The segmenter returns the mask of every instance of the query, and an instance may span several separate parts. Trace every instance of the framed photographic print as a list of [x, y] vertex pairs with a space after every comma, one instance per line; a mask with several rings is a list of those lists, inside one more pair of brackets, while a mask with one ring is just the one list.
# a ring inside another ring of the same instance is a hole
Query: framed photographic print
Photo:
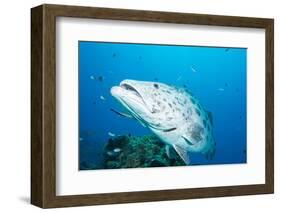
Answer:
[[56, 5], [42, 5], [31, 9], [31, 61], [32, 103], [31, 180], [31, 203], [43, 208], [184, 199], [274, 193], [274, 150], [273, 145], [274, 117], [274, 76], [273, 19], [192, 14]]

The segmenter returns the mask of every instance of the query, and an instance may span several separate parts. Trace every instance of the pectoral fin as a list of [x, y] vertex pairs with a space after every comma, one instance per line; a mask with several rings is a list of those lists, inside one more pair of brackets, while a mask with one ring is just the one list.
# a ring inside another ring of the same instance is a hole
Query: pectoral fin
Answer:
[[213, 125], [213, 117], [211, 112], [209, 111], [207, 111], [207, 114], [211, 124]]
[[166, 153], [169, 159], [175, 159], [177, 155], [176, 153], [170, 145], [166, 145], [165, 147]]
[[110, 110], [120, 116], [122, 116], [130, 119], [134, 119], [138, 120], [143, 127], [146, 127], [146, 125], [139, 119], [135, 117], [130, 114], [122, 112], [120, 112], [112, 108]]
[[176, 151], [181, 158], [185, 163], [187, 165], [191, 164], [190, 163], [190, 160], [187, 152], [186, 145], [184, 144], [178, 143], [180, 144], [174, 144], [173, 146]]
[[166, 145], [165, 147], [166, 153], [169, 159], [170, 158], [171, 160], [170, 150], [169, 145]]
[[111, 108], [110, 110], [115, 113], [119, 115], [120, 116], [126, 117], [131, 119], [135, 119], [134, 118], [132, 115], [122, 112], [120, 112], [116, 110]]

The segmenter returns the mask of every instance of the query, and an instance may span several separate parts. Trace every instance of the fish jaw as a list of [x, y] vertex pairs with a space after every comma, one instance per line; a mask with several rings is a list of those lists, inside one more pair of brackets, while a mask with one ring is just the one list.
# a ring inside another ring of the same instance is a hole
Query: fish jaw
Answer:
[[144, 87], [150, 85], [151, 88], [151, 82], [140, 81], [130, 80], [123, 80], [120, 84], [119, 86], [115, 86], [111, 88], [111, 95], [117, 99], [131, 114], [134, 117], [144, 126], [158, 128], [159, 124], [159, 122], [155, 122], [156, 118], [155, 117], [155, 111], [151, 108], [149, 103], [151, 102], [146, 95]]
[[129, 91], [121, 86], [113, 86], [110, 91], [112, 96], [118, 100], [121, 104], [126, 106], [134, 110], [139, 109], [139, 111], [145, 111], [145, 104], [141, 96], [140, 95], [136, 95], [136, 92], [129, 90], [131, 91]]
[[134, 91], [133, 90], [129, 90], [125, 88], [120, 84], [122, 86], [116, 86], [112, 87], [110, 91], [112, 96], [117, 99], [117, 101], [121, 103], [136, 119], [140, 121], [147, 120], [148, 120], [148, 118], [150, 113], [146, 106], [144, 101], [141, 96]]
[[143, 102], [145, 106], [150, 112], [150, 113], [154, 113], [154, 109], [152, 105], [153, 105], [153, 100], [151, 100], [151, 95], [153, 88], [154, 90], [153, 85], [156, 83], [154, 82], [142, 81], [126, 79], [120, 82], [120, 87], [126, 88], [130, 90], [131, 89], [133, 89], [136, 95], [141, 97]]

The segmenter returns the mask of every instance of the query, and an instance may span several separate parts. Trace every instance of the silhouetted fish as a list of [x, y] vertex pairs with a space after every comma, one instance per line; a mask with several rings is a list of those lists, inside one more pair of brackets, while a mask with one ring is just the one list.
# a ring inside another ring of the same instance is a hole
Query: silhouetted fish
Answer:
[[122, 151], [121, 148], [114, 148], [113, 152], [114, 151], [116, 153], [118, 153]]
[[104, 79], [104, 77], [103, 76], [99, 76], [98, 79], [98, 80], [102, 82]]
[[111, 137], [115, 137], [116, 135], [114, 133], [110, 132], [108, 132], [108, 135]]
[[190, 66], [190, 69], [193, 70], [191, 71], [195, 73], [196, 72], [198, 71], [193, 67], [195, 66]]

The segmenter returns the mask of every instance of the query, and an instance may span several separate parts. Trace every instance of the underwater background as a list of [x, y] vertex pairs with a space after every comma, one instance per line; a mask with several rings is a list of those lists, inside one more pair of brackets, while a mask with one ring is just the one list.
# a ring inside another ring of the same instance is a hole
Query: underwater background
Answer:
[[198, 99], [205, 109], [212, 113], [214, 138], [216, 142], [216, 153], [213, 159], [206, 159], [201, 153], [190, 153], [191, 165], [247, 163], [246, 120], [246, 104], [247, 48], [241, 48], [167, 45], [145, 44], [135, 44], [103, 42], [79, 41], [78, 45], [79, 51], [79, 140], [79, 170], [168, 166], [185, 165], [180, 158], [172, 159], [167, 158], [164, 145], [149, 129], [142, 126], [138, 121], [119, 116], [110, 109], [124, 112], [123, 108], [110, 93], [111, 87], [119, 84], [123, 79], [129, 79], [160, 82], [186, 88]]

